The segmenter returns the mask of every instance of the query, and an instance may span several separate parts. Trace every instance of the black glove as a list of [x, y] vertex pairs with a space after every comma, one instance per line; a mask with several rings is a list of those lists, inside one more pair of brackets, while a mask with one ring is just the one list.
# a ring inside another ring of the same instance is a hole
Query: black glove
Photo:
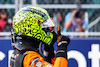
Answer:
[[58, 48], [57, 52], [56, 57], [63, 57], [67, 59], [67, 47], [70, 42], [70, 39], [68, 37], [61, 35], [57, 37], [57, 42]]
[[[67, 47], [70, 42], [70, 39], [68, 37], [61, 35], [57, 37], [57, 41], [58, 49], [62, 49], [67, 50]], [[59, 47], [64, 47], [62, 48]]]

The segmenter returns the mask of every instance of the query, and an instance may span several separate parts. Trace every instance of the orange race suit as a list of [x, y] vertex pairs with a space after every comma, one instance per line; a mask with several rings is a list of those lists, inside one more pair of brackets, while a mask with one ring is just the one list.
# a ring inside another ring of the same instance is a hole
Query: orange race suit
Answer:
[[[66, 39], [66, 37], [64, 37], [61, 39], [58, 38], [59, 42], [58, 45], [58, 49], [56, 55], [56, 56], [51, 58], [51, 63], [48, 62], [44, 60], [44, 58], [37, 52], [39, 51], [27, 49], [23, 50], [19, 50], [15, 48], [10, 60], [10, 67], [67, 67], [67, 62], [68, 64], [67, 57], [67, 51], [66, 53], [67, 46], [69, 43], [65, 41]], [[60, 37], [62, 37], [61, 35]]]

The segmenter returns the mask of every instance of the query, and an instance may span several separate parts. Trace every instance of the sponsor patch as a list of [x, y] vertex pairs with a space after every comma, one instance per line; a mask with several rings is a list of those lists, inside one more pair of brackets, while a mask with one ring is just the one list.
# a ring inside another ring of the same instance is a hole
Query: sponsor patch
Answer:
[[36, 61], [40, 59], [38, 57], [34, 59], [33, 59], [31, 63], [30, 64], [32, 67]]
[[35, 66], [37, 67], [41, 65], [42, 61], [38, 61], [38, 63], [37, 61]]

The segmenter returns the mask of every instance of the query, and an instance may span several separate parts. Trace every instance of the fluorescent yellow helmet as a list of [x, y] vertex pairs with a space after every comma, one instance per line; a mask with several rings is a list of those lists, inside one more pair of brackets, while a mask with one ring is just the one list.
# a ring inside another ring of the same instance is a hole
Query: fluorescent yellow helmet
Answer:
[[43, 30], [45, 28], [52, 27], [56, 26], [55, 25], [52, 21], [49, 15], [46, 10], [39, 7], [31, 6], [27, 6], [29, 7], [25, 7], [19, 10], [15, 15], [13, 19], [13, 27], [15, 31], [16, 34], [19, 34], [24, 35], [35, 38], [35, 39], [40, 40], [45, 43], [49, 45], [50, 45], [51, 42], [53, 38], [53, 34], [49, 32], [49, 34], [47, 34], [47, 32]]

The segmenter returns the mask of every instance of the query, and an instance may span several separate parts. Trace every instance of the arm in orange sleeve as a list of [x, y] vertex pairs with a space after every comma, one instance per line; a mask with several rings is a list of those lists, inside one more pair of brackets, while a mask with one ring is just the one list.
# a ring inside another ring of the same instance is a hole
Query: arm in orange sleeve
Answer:
[[57, 57], [54, 64], [54, 67], [67, 67], [68, 62], [66, 58], [62, 57]]

